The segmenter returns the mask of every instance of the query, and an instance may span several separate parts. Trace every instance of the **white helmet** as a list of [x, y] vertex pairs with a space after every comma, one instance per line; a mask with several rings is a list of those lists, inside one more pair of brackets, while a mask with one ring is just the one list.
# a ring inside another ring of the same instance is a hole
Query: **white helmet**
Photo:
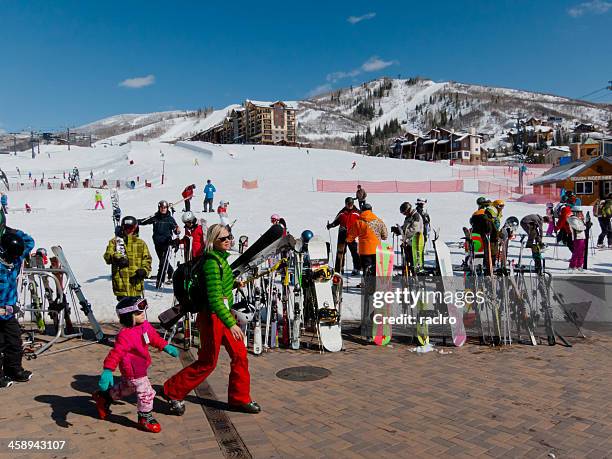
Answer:
[[[235, 304], [233, 309], [231, 311], [240, 327], [244, 327], [249, 323], [253, 321], [255, 314], [256, 310], [255, 306], [241, 302], [240, 304]], [[238, 307], [238, 309], [234, 308]]]
[[183, 223], [185, 224], [190, 223], [194, 223], [198, 220], [197, 219], [193, 212], [189, 211], [185, 211], [187, 212], [184, 212], [181, 218]]

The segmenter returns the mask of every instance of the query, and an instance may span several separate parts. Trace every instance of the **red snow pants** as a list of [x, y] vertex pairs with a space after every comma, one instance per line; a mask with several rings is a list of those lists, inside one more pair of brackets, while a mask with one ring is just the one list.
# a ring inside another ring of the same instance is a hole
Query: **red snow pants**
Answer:
[[164, 393], [173, 400], [184, 400], [185, 396], [202, 383], [213, 371], [217, 364], [221, 345], [223, 344], [231, 358], [228, 394], [228, 402], [231, 406], [251, 403], [250, 390], [250, 376], [248, 368], [247, 351], [242, 340], [236, 340], [228, 329], [215, 314], [204, 312], [197, 315], [196, 323], [200, 332], [200, 347], [197, 361], [184, 368], [164, 383]]

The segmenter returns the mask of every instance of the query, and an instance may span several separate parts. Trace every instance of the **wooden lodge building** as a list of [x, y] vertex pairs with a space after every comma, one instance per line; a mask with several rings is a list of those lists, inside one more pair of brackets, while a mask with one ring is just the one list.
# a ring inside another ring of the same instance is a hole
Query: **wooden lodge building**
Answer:
[[580, 160], [552, 168], [539, 177], [530, 182], [536, 192], [540, 189], [554, 186], [559, 190], [563, 188], [568, 191], [574, 191], [581, 200], [583, 205], [592, 205], [597, 200], [602, 199], [606, 196], [612, 193], [612, 158], [605, 156], [600, 156], [583, 161]]

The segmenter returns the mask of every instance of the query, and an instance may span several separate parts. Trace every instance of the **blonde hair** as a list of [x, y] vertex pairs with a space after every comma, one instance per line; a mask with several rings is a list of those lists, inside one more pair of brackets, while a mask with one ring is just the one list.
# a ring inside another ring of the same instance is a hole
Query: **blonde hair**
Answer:
[[225, 225], [219, 224], [213, 224], [208, 228], [206, 238], [206, 251], [209, 252], [214, 250], [214, 244], [220, 236], [223, 230], [229, 231]]

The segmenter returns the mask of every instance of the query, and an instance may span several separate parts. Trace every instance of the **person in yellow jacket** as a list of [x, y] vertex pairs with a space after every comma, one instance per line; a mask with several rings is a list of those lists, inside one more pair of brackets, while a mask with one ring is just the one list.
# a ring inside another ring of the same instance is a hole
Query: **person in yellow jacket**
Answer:
[[145, 242], [137, 236], [138, 221], [135, 217], [127, 216], [121, 220], [121, 234], [109, 241], [104, 256], [104, 261], [112, 267], [112, 287], [118, 301], [126, 297], [141, 297], [144, 289], [144, 281], [151, 273], [152, 258]]
[[362, 209], [359, 219], [348, 228], [347, 243], [351, 243], [358, 238], [358, 251], [362, 265], [364, 275], [373, 274], [376, 261], [376, 249], [382, 240], [387, 240], [388, 236], [388, 231], [385, 223], [372, 212], [372, 208], [370, 204], [366, 203]]

